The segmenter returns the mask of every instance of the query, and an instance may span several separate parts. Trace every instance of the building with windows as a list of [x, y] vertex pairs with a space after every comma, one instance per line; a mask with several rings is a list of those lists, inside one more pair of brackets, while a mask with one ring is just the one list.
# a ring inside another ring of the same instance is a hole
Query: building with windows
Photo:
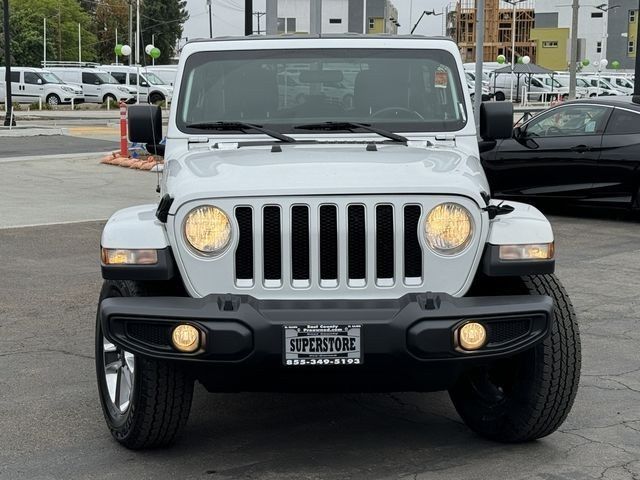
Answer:
[[[522, 0], [516, 4], [515, 12], [512, 4], [499, 0], [485, 0], [483, 60], [488, 61], [495, 61], [498, 55], [504, 55], [510, 60], [514, 51], [516, 60], [522, 56], [529, 56], [535, 63], [535, 44], [529, 35], [534, 25], [534, 15], [533, 0]], [[452, 8], [448, 9], [446, 16], [446, 34], [457, 42], [464, 62], [474, 62], [476, 54], [476, 23], [476, 0], [459, 0]], [[515, 39], [515, 50], [513, 50], [513, 43]], [[515, 31], [513, 27], [515, 15]]]
[[[635, 60], [637, 29], [637, 0], [616, 0], [602, 3], [597, 2], [593, 5], [581, 3], [579, 10], [578, 33], [579, 43], [577, 61], [588, 59], [591, 63], [590, 69], [596, 68], [592, 66], [601, 59], [606, 58], [610, 64], [614, 61], [619, 61], [621, 69], [633, 69]], [[558, 50], [554, 53], [551, 46], [543, 52], [542, 44], [538, 44], [538, 54], [552, 63], [546, 65], [540, 58], [537, 62], [549, 68], [557, 68], [550, 64], [564, 65], [565, 70], [569, 65], [569, 45], [564, 49], [559, 45], [566, 32], [570, 34], [572, 10], [570, 1], [559, 5], [557, 0], [535, 0], [535, 27], [531, 35], [544, 41], [556, 36], [559, 40]], [[605, 5], [605, 8], [598, 8], [594, 5]]]
[[[396, 34], [399, 26], [397, 9], [390, 0], [266, 0], [267, 35], [279, 34], [356, 33], [384, 33]], [[363, 13], [366, 4], [366, 15]]]

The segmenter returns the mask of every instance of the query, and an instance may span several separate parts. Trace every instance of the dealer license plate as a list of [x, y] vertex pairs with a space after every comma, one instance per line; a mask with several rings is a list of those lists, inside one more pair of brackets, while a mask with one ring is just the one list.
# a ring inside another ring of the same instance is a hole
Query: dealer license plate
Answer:
[[362, 364], [361, 335], [361, 325], [307, 325], [305, 326], [284, 326], [284, 348], [283, 363], [288, 366], [355, 365]]

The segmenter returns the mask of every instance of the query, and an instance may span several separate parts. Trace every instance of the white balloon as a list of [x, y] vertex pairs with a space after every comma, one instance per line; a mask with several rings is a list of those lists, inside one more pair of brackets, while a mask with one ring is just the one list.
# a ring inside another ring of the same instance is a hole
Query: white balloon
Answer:
[[128, 45], [123, 45], [121, 50], [121, 54], [124, 56], [128, 56], [130, 55], [132, 51], [130, 46]]
[[600, 61], [600, 65], [603, 69], [607, 67], [608, 63], [608, 61], [607, 59], [603, 59]]
[[150, 55], [151, 50], [155, 47], [153, 46], [155, 45], [149, 44], [145, 46], [145, 53], [148, 55]]
[[529, 56], [524, 56], [522, 59], [522, 63], [525, 64], [529, 64], [531, 60]]

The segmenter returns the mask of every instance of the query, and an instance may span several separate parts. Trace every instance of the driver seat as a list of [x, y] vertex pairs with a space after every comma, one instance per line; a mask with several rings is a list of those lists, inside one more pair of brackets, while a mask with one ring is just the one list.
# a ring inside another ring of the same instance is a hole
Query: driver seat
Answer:
[[408, 98], [409, 88], [408, 80], [403, 72], [373, 68], [359, 72], [355, 78], [353, 103], [355, 111], [363, 115], [367, 116], [385, 108], [394, 107], [399, 107], [408, 108]]

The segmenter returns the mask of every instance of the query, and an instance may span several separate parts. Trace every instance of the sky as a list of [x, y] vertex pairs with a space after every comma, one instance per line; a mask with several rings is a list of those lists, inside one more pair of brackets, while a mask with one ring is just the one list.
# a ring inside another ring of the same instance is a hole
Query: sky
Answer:
[[[214, 36], [243, 35], [244, 31], [243, 24], [244, 0], [212, 0], [213, 22], [213, 28]], [[416, 22], [423, 10], [434, 10], [438, 13], [453, 0], [392, 0], [399, 12], [399, 21], [401, 25], [398, 33], [402, 34], [410, 32], [412, 24]], [[187, 7], [191, 18], [185, 23], [183, 36], [189, 39], [207, 37], [209, 36], [209, 24], [207, 0], [187, 0]], [[416, 30], [415, 34], [434, 35], [442, 35], [443, 16], [425, 16]], [[265, 12], [265, 0], [253, 0], [254, 6], [253, 10]], [[265, 29], [265, 18], [261, 17], [261, 28]], [[413, 14], [410, 23], [410, 8], [411, 4]], [[254, 23], [254, 29], [258, 24]]]

